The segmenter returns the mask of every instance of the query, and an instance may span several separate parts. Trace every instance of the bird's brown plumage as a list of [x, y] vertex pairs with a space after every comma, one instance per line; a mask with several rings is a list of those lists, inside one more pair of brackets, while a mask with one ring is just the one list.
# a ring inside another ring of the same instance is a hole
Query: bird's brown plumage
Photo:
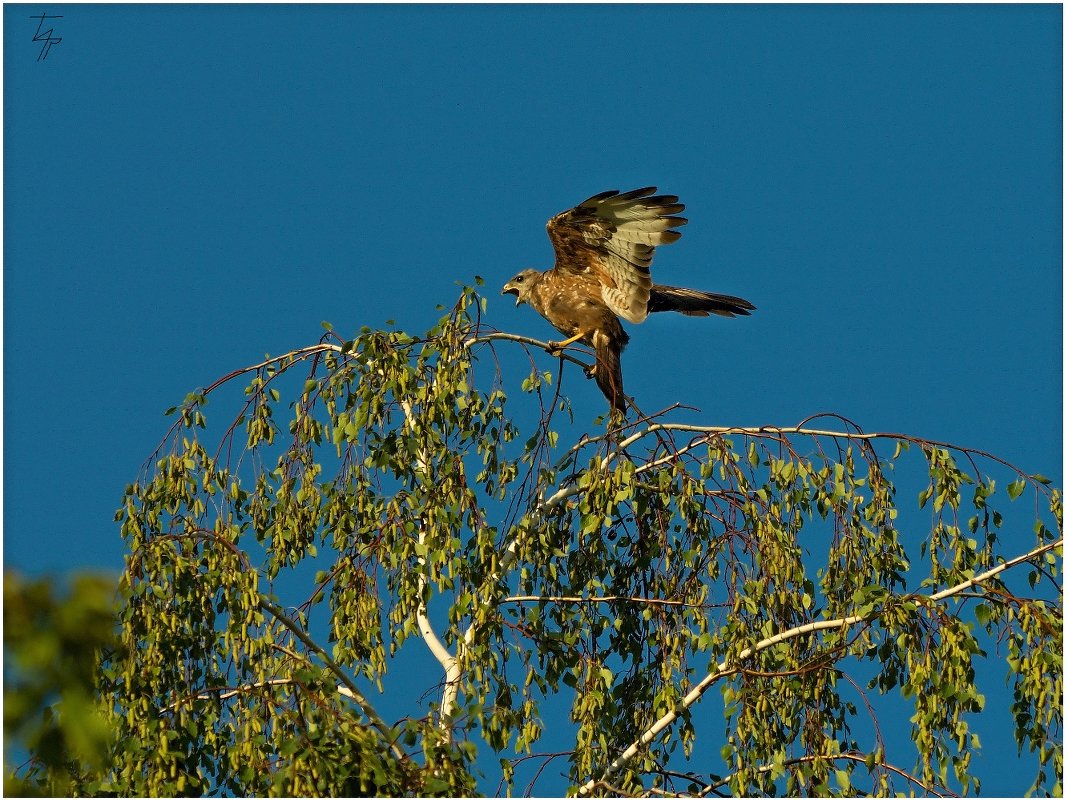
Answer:
[[592, 375], [616, 412], [625, 413], [620, 354], [629, 340], [619, 318], [640, 324], [650, 312], [675, 311], [692, 316], [707, 316], [711, 313], [726, 316], [747, 315], [756, 307], [741, 298], [664, 285], [654, 285], [649, 272], [655, 246], [676, 241], [682, 235], [675, 229], [688, 221], [675, 215], [685, 208], [674, 195], [655, 195], [656, 187], [646, 187], [621, 194], [614, 190], [601, 193], [550, 219], [546, 227], [557, 257], [553, 268], [547, 271], [523, 270], [504, 286], [503, 294], [515, 294], [517, 305], [526, 301], [568, 339], [561, 343], [552, 343], [555, 350], [574, 341], [593, 347], [597, 361]]

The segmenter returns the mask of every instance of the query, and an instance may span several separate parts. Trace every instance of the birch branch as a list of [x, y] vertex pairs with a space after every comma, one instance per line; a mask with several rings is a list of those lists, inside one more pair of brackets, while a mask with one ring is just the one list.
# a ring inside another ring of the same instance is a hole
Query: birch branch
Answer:
[[[561, 359], [572, 362], [586, 370], [590, 369], [593, 365], [584, 362], [568, 353], [569, 347], [559, 351], [555, 351], [550, 348], [548, 343], [530, 337], [503, 332], [494, 332], [486, 334], [481, 334], [470, 338], [464, 342], [464, 346], [468, 348], [475, 344], [493, 340], [512, 341], [540, 348]], [[587, 352], [576, 348], [580, 352]]]
[[377, 713], [353, 682], [333, 659], [304, 630], [279, 607], [265, 598], [261, 598], [258, 605], [262, 609], [270, 613], [289, 630], [310, 650], [317, 654], [327, 667], [344, 685], [342, 694], [352, 699], [359, 705], [371, 724], [383, 737], [396, 757], [402, 761], [406, 761], [408, 756], [396, 745], [394, 732]]
[[524, 596], [509, 596], [501, 599], [501, 603], [543, 602], [550, 603], [613, 603], [626, 602], [642, 604], [699, 608], [714, 606], [709, 604], [697, 604], [688, 602], [644, 597], [616, 595], [608, 596], [549, 596], [528, 595]]
[[[451, 726], [456, 699], [459, 690], [460, 668], [458, 659], [450, 653], [437, 635], [429, 619], [423, 596], [427, 581], [425, 569], [421, 569], [418, 579], [420, 600], [416, 614], [417, 625], [421, 635], [428, 648], [441, 665], [445, 672], [445, 686], [442, 697], [439, 726], [445, 733], [447, 738], [451, 739]], [[404, 399], [399, 402], [405, 416], [405, 424], [409, 431], [414, 431], [414, 418], [410, 401]], [[428, 473], [428, 464], [424, 451], [421, 447], [416, 454], [416, 467], [425, 477]], [[425, 543], [425, 526], [420, 526], [418, 540], [421, 545]], [[422, 556], [418, 557], [419, 568], [425, 568], [426, 558]]]
[[[272, 679], [259, 682], [248, 683], [234, 687], [223, 687], [204, 690], [184, 697], [161, 708], [162, 713], [173, 711], [183, 704], [191, 700], [205, 700], [216, 698], [221, 701], [252, 691], [271, 687], [292, 685], [297, 683], [292, 679], [286, 678], [282, 679]], [[341, 694], [348, 694], [346, 687], [346, 692]]]
[[[610, 764], [600, 779], [592, 779], [578, 789], [579, 796], [588, 795], [601, 782], [605, 781], [621, 769], [646, 745], [675, 721], [684, 710], [695, 704], [716, 681], [736, 670], [732, 663], [737, 663], [779, 643], [807, 634], [829, 629], [847, 628], [879, 616], [875, 614], [866, 617], [855, 615], [829, 620], [810, 622], [764, 639], [740, 652], [733, 660], [724, 660], [683, 698], [676, 709], [669, 712], [660, 718]], [[1018, 564], [1028, 561], [1063, 545], [1063, 537], [1041, 546], [1025, 554], [1018, 556], [953, 587], [923, 597], [928, 601], [937, 602], [953, 596], [979, 584]]]
[[[832, 760], [847, 760], [866, 764], [867, 757], [865, 754], [847, 753], [820, 755], [810, 755], [784, 760], [784, 765], [802, 764], [820, 759]], [[921, 788], [927, 793], [940, 798], [953, 797], [951, 793], [943, 794], [925, 784], [917, 778], [902, 769], [883, 761], [883, 762], [876, 761], [875, 765], [900, 776]], [[716, 789], [727, 785], [735, 774], [733, 773], [717, 781], [707, 785], [696, 793], [694, 797], [702, 797]], [[765, 773], [770, 771], [774, 768], [768, 764], [757, 768], [758, 772]]]

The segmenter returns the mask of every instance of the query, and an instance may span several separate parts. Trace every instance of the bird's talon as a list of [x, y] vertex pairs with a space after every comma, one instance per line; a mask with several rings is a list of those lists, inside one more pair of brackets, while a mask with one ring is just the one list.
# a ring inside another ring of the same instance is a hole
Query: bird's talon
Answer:
[[595, 377], [596, 369], [597, 369], [596, 365], [590, 365], [583, 368], [583, 373], [587, 379], [591, 379]]

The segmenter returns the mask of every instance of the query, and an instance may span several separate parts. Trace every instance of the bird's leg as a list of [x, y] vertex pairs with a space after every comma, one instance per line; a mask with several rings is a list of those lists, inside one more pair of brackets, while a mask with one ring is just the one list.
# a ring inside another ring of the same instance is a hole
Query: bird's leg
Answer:
[[556, 342], [550, 341], [546, 343], [547, 345], [546, 350], [552, 355], [558, 355], [566, 347], [583, 338], [587, 332], [582, 331], [569, 338], [560, 342]]
[[[580, 330], [578, 333], [561, 342], [556, 342], [550, 341], [546, 343], [546, 349], [549, 354], [556, 356], [560, 356], [564, 348], [580, 340], [590, 332]], [[583, 372], [587, 379], [594, 377], [598, 366], [594, 364], [583, 368]]]

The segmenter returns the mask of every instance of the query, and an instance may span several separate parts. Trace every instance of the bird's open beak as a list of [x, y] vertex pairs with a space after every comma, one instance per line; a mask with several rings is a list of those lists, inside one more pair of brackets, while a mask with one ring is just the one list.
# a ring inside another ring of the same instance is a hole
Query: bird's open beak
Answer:
[[515, 286], [509, 283], [503, 287], [501, 295], [514, 294], [516, 297], [516, 306], [518, 307], [521, 303], [519, 290]]

